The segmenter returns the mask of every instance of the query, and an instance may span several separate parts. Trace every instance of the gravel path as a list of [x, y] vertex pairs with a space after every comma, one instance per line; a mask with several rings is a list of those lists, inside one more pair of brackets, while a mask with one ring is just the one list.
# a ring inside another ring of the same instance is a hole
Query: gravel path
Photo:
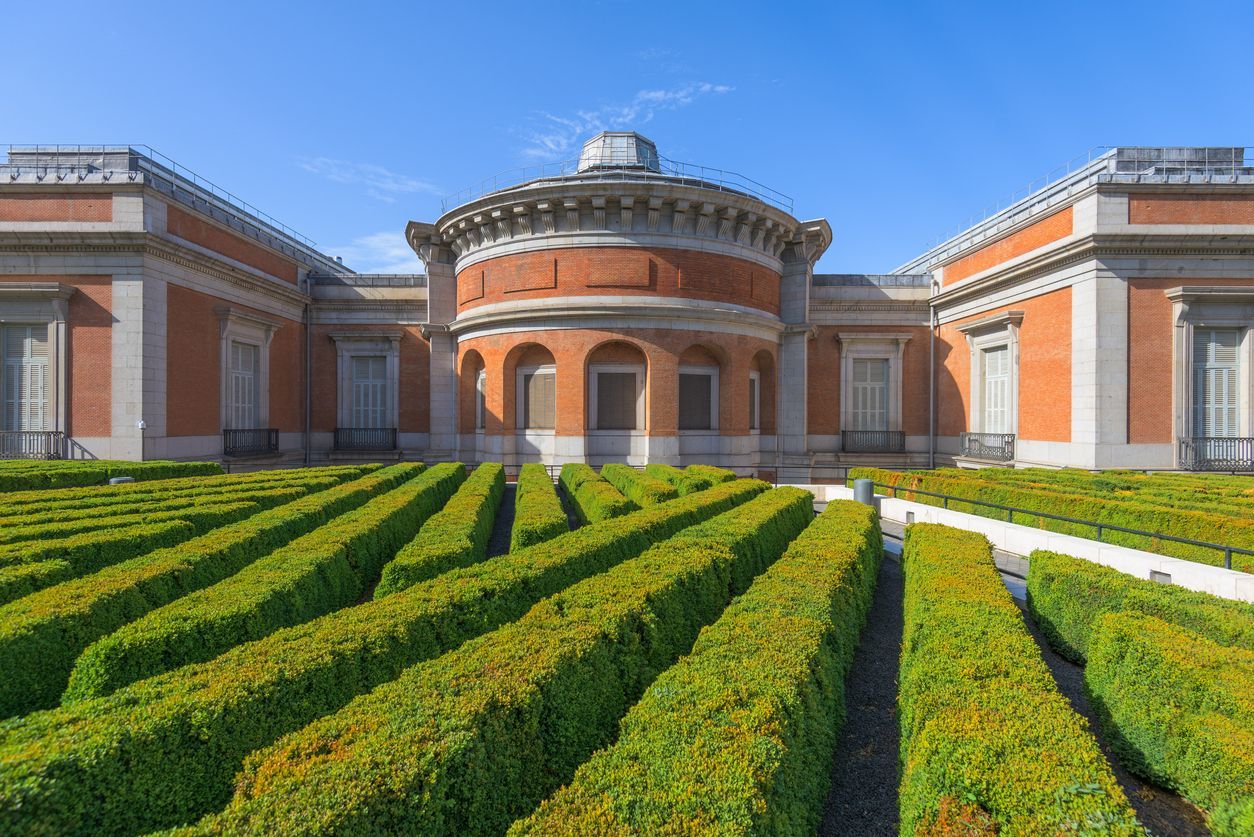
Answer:
[[487, 559], [509, 553], [512, 529], [515, 513], [516, 483], [506, 483], [500, 506], [498, 507], [493, 530], [488, 542], [486, 554]]
[[819, 835], [896, 835], [898, 826], [898, 766], [899, 734], [896, 711], [897, 685], [901, 639], [903, 627], [901, 564], [886, 555], [882, 564], [873, 601], [846, 684], [847, 717], [838, 740], [832, 767], [832, 780]]

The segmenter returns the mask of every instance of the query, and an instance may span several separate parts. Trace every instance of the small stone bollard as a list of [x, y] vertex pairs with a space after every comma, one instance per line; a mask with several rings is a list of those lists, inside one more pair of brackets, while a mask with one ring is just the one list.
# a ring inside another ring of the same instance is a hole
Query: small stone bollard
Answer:
[[856, 479], [854, 482], [854, 500], [860, 503], [873, 506], [875, 505], [874, 494], [874, 484], [872, 480], [868, 479]]
[[136, 482], [132, 476], [117, 476], [109, 479], [108, 482], [109, 485], [116, 485]]

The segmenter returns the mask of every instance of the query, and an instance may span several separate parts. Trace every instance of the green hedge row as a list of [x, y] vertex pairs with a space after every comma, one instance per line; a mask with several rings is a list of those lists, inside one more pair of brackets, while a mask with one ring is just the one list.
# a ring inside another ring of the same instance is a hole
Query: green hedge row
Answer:
[[1104, 614], [1125, 611], [1139, 612], [1197, 632], [1217, 643], [1254, 650], [1254, 605], [1137, 578], [1095, 563], [1047, 551], [1034, 551], [1030, 556], [1027, 583], [1028, 606], [1034, 620], [1055, 650], [1072, 661], [1084, 664], [1095, 622]]
[[1209, 813], [1213, 834], [1254, 835], [1254, 651], [1220, 646], [1188, 630], [1139, 613], [1112, 613], [1098, 619], [1090, 643], [1084, 681], [1099, 722], [1119, 759], [1131, 770], [1177, 792]]
[[178, 462], [158, 460], [143, 462], [84, 460], [54, 460], [49, 462], [31, 463], [24, 467], [0, 469], [0, 491], [21, 491], [39, 489], [98, 485], [115, 476], [131, 476], [137, 481], [223, 474], [222, 469], [216, 462]]
[[[1235, 518], [1227, 514], [1171, 509], [1137, 502], [1068, 493], [1062, 490], [1043, 490], [989, 482], [974, 477], [954, 476], [932, 472], [897, 472], [872, 468], [853, 468], [848, 473], [849, 481], [864, 478], [899, 487], [901, 498], [931, 505], [942, 505], [941, 499], [909, 493], [912, 488], [1028, 510], [1026, 514], [1014, 514], [1013, 523], [1094, 539], [1096, 530], [1090, 526], [1080, 526], [1037, 516], [1031, 512], [1041, 512], [1254, 550], [1254, 521]], [[1223, 565], [1223, 554], [1217, 550], [1190, 546], [1137, 535], [1106, 531], [1102, 541], [1212, 565]], [[952, 501], [948, 505], [954, 510], [1005, 520], [1006, 512]], [[1232, 568], [1246, 572], [1254, 571], [1254, 556], [1233, 555]]]
[[666, 481], [652, 477], [624, 464], [618, 463], [608, 463], [601, 468], [600, 475], [636, 505], [642, 508], [675, 499], [678, 495], [676, 488]]
[[201, 824], [195, 831], [240, 833], [305, 828], [326, 832], [499, 833], [563, 782], [597, 748], [612, 741], [618, 721], [652, 679], [689, 649], [701, 627], [716, 618], [729, 601], [775, 560], [813, 517], [811, 494], [784, 487], [766, 493], [739, 508], [684, 531], [606, 573], [581, 582], [536, 605], [525, 617], [435, 660], [418, 665], [336, 713], [250, 756], [239, 778], [235, 798], [222, 814]]
[[64, 691], [75, 660], [90, 643], [153, 610], [184, 595], [226, 578], [255, 560], [400, 483], [407, 472], [397, 468], [368, 475], [253, 516], [171, 548], [158, 550], [27, 596], [0, 608], [0, 671], [7, 673], [0, 681], [0, 717], [55, 706]]
[[710, 479], [716, 484], [727, 482], [737, 479], [737, 475], [732, 470], [706, 465], [695, 464], [689, 466], [685, 469], [688, 474]]
[[356, 466], [351, 468], [339, 467], [264, 471], [243, 475], [227, 475], [212, 477], [199, 477], [144, 483], [54, 491], [35, 491], [4, 495], [0, 499], [0, 519], [22, 516], [104, 507], [110, 504], [135, 502], [211, 493], [215, 491], [230, 492], [242, 487], [265, 483], [282, 483], [329, 476], [341, 479], [350, 479], [374, 469], [367, 466]]
[[616, 744], [593, 755], [575, 774], [573, 781], [512, 829], [511, 834], [594, 833], [654, 833], [815, 834], [828, 790], [832, 754], [844, 719], [844, 684], [875, 587], [883, 549], [878, 520], [871, 508], [843, 500], [832, 503], [712, 626], [703, 630], [689, 655], [659, 677], [622, 721]]
[[569, 531], [569, 521], [555, 490], [554, 484], [544, 464], [524, 464], [519, 473], [515, 489], [514, 519], [511, 531], [510, 552], [516, 551], [551, 539]]
[[416, 537], [396, 554], [395, 558], [384, 567], [380, 581], [374, 592], [374, 598], [378, 599], [439, 575], [455, 567], [466, 566], [483, 560], [505, 487], [504, 469], [500, 463], [483, 463], [467, 479], [463, 467], [461, 479], [465, 480], [444, 506], [423, 525]]
[[229, 800], [235, 775], [246, 754], [340, 707], [359, 694], [398, 676], [405, 667], [436, 656], [524, 614], [536, 601], [635, 556], [675, 532], [734, 507], [768, 488], [764, 482], [742, 480], [672, 503], [576, 530], [535, 547], [456, 570], [388, 597], [341, 610], [234, 649], [214, 659], [137, 683], [107, 697], [24, 716], [20, 724], [0, 725], [0, 832], [89, 833], [132, 833], [177, 825], [219, 808]]
[[568, 463], [563, 466], [559, 476], [559, 483], [570, 500], [579, 519], [585, 524], [595, 523], [630, 513], [639, 507], [597, 474], [590, 466], [580, 463]]
[[644, 468], [644, 473], [649, 476], [666, 482], [675, 488], [680, 497], [706, 489], [720, 481], [709, 476], [705, 476], [682, 470], [673, 466], [662, 463], [650, 463]]
[[106, 695], [123, 686], [195, 662], [205, 661], [234, 647], [356, 602], [379, 575], [382, 567], [450, 497], [465, 474], [460, 463], [443, 463], [423, 472], [420, 463], [395, 465], [410, 476], [397, 487], [246, 566], [235, 575], [164, 605], [90, 645], [75, 662], [62, 703], [72, 703]]
[[898, 694], [902, 774], [899, 797], [901, 833], [962, 833], [945, 816], [954, 810], [947, 800], [983, 810], [1006, 834], [1055, 834], [1074, 831], [1111, 834], [1142, 834], [1131, 808], [1085, 722], [1064, 699], [996, 569], [987, 540], [980, 534], [929, 524], [908, 526], [903, 552], [905, 583], [903, 643]]

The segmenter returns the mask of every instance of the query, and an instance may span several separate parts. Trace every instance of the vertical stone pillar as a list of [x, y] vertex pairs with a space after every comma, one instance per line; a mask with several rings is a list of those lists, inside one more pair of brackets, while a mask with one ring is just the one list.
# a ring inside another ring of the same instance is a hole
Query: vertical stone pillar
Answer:
[[460, 451], [457, 417], [457, 379], [456, 364], [457, 342], [448, 327], [456, 317], [456, 279], [452, 252], [444, 243], [432, 224], [412, 222], [407, 227], [407, 240], [426, 265], [428, 288], [428, 314], [421, 330], [430, 343], [429, 412], [430, 420], [427, 460], [446, 461], [458, 458]]
[[824, 220], [804, 225], [784, 249], [781, 279], [781, 318], [785, 325], [780, 344], [779, 377], [776, 393], [776, 425], [778, 457], [777, 478], [781, 481], [808, 481], [810, 461], [807, 421], [807, 381], [808, 347], [811, 331], [808, 321], [809, 299], [814, 265], [831, 241], [831, 229]]
[[1072, 380], [1071, 453], [1065, 462], [1050, 463], [1082, 468], [1139, 467], [1134, 463], [1126, 462], [1128, 393], [1127, 368], [1128, 295], [1126, 281], [1103, 269], [1098, 269], [1072, 286]]

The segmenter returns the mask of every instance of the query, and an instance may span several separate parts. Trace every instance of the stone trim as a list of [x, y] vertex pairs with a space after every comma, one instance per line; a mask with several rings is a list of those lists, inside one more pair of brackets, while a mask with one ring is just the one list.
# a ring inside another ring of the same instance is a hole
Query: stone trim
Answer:
[[69, 299], [77, 290], [74, 286], [58, 282], [0, 282], [0, 326], [6, 322], [21, 323], [44, 323], [48, 324], [49, 370], [51, 387], [49, 393], [49, 414], [52, 419], [51, 430], [64, 432], [68, 427], [68, 409], [70, 394], [68, 389], [69, 347]]
[[840, 348], [840, 428], [853, 428], [853, 361], [858, 358], [885, 359], [889, 361], [889, 379], [887, 383], [888, 402], [886, 414], [888, 432], [902, 430], [903, 383], [904, 377], [904, 347], [914, 336], [908, 333], [879, 332], [838, 332], [834, 338]]
[[337, 427], [352, 427], [352, 358], [359, 356], [384, 356], [388, 384], [387, 401], [387, 412], [391, 427], [399, 429], [399, 344], [405, 332], [397, 330], [393, 331], [374, 330], [370, 331], [338, 331], [327, 334], [335, 342], [337, 359]]
[[220, 337], [220, 429], [230, 428], [230, 348], [233, 341], [256, 346], [258, 350], [258, 367], [257, 420], [259, 428], [269, 427], [269, 348], [273, 335], [282, 326], [279, 321], [229, 306], [215, 306], [214, 311], [219, 319]]

